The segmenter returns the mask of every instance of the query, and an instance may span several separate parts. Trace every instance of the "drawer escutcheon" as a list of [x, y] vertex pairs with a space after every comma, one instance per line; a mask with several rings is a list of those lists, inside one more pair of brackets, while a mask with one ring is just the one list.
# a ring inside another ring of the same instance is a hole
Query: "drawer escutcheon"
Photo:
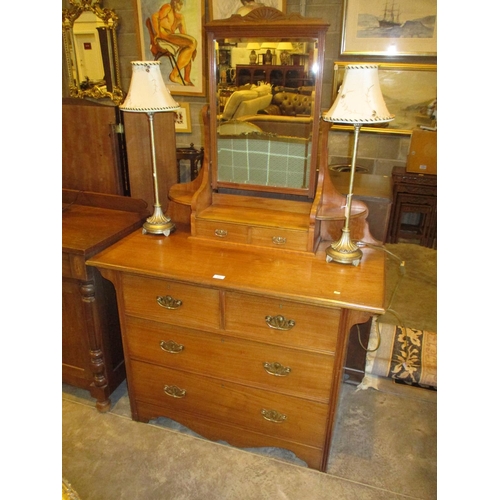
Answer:
[[263, 364], [265, 371], [271, 375], [278, 376], [285, 376], [289, 375], [291, 371], [291, 367], [284, 366], [278, 362], [264, 362]]
[[292, 319], [288, 320], [283, 316], [280, 315], [276, 316], [265, 316], [265, 320], [267, 324], [270, 328], [285, 331], [291, 330], [295, 325], [295, 321]]
[[263, 418], [271, 422], [276, 423], [283, 423], [287, 418], [287, 416], [275, 410], [271, 410], [263, 409], [261, 411]]
[[170, 386], [165, 384], [164, 389], [165, 394], [171, 397], [176, 398], [184, 398], [186, 395], [186, 390], [174, 385]]
[[228, 233], [227, 230], [221, 229], [215, 229], [214, 234], [215, 232], [215, 236], [222, 238], [223, 238], [227, 237]]
[[175, 299], [172, 297], [168, 295], [164, 296], [158, 296], [156, 300], [157, 300], [158, 305], [162, 307], [170, 310], [174, 310], [179, 308], [182, 304], [182, 300]]
[[159, 344], [160, 344], [160, 348], [165, 351], [174, 354], [181, 353], [184, 349], [184, 345], [180, 344], [178, 344], [174, 341], [171, 340], [167, 341], [161, 340]]

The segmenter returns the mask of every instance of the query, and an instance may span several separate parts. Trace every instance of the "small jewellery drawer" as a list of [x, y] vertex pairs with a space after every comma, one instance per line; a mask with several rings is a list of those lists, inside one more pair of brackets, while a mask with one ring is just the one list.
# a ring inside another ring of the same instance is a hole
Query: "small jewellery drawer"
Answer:
[[214, 221], [209, 221], [197, 219], [196, 224], [196, 236], [206, 238], [228, 242], [243, 243], [248, 243], [248, 227], [244, 225]]
[[246, 338], [302, 348], [326, 350], [331, 352], [335, 351], [340, 318], [340, 309], [333, 309], [307, 305], [281, 300], [235, 292], [227, 292], [225, 303], [225, 330], [243, 333]]
[[327, 402], [330, 396], [335, 355], [314, 353], [243, 340], [221, 335], [199, 332], [131, 317], [127, 318], [126, 341], [130, 357], [169, 367], [239, 382], [246, 384], [293, 395]]
[[306, 230], [302, 231], [281, 229], [279, 228], [270, 228], [252, 227], [251, 232], [251, 242], [256, 245], [263, 246], [305, 251], [307, 250], [307, 244], [308, 234]]
[[160, 406], [165, 409], [165, 416], [169, 416], [169, 408], [192, 414], [201, 414], [204, 418], [215, 419], [226, 424], [261, 433], [318, 447], [323, 447], [327, 425], [328, 405], [258, 389], [242, 386], [238, 384], [140, 362], [133, 359], [130, 363], [135, 396], [138, 401]]
[[123, 274], [123, 294], [126, 314], [149, 319], [166, 323], [198, 328], [218, 328], [220, 324], [219, 294], [218, 290], [174, 282], [166, 280], [138, 277], [131, 275]]

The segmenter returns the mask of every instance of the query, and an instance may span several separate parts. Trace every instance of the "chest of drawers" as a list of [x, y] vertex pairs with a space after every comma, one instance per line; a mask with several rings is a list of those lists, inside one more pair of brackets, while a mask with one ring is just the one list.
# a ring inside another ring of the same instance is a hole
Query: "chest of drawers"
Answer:
[[246, 247], [200, 242], [179, 230], [166, 239], [135, 233], [91, 259], [90, 265], [97, 266], [105, 277], [114, 283], [117, 292], [131, 406], [133, 419], [145, 422], [161, 416], [169, 417], [210, 439], [223, 440], [235, 446], [248, 447], [272, 446], [291, 450], [313, 468], [325, 471], [346, 347], [346, 334], [352, 324], [363, 322], [373, 314], [383, 311], [384, 256], [373, 249], [365, 252], [362, 266], [349, 268], [327, 264], [322, 253], [305, 257], [278, 251], [250, 250]]

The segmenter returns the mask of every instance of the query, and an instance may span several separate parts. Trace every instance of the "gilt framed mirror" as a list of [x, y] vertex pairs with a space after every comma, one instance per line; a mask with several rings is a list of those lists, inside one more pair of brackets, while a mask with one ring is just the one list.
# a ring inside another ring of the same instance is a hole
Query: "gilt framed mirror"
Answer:
[[323, 60], [327, 23], [320, 19], [306, 18], [296, 14], [287, 15], [274, 8], [259, 8], [244, 16], [234, 15], [227, 19], [211, 21], [205, 25], [207, 41], [209, 86], [211, 174], [212, 189], [219, 191], [239, 191], [285, 195], [314, 199], [317, 177], [317, 165]]
[[67, 78], [67, 94], [71, 97], [80, 98], [109, 99], [117, 106], [125, 100], [120, 80], [116, 30], [118, 23], [118, 17], [113, 10], [101, 8], [101, 0], [69, 0], [70, 8], [62, 10], [62, 25], [63, 47]]

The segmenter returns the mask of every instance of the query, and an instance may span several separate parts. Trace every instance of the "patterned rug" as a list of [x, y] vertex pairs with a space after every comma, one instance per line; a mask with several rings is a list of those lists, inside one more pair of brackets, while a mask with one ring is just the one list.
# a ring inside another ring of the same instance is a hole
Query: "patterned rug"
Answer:
[[414, 329], [397, 325], [386, 324], [373, 321], [369, 340], [365, 371], [365, 376], [358, 388], [363, 389], [370, 387], [377, 389], [379, 377], [388, 378], [408, 384], [437, 390], [437, 334], [433, 332]]

